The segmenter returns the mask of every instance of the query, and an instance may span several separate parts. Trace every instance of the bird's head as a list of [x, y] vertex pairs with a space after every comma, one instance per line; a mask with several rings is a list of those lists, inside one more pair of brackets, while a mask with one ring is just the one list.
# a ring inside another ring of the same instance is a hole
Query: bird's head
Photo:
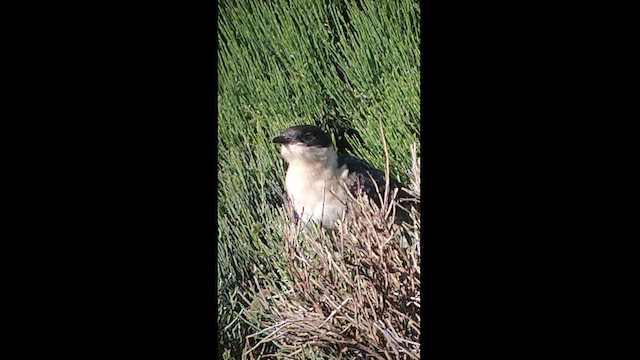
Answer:
[[288, 162], [297, 161], [318, 161], [324, 159], [333, 148], [330, 136], [316, 126], [305, 125], [291, 127], [283, 131], [282, 134], [272, 139], [272, 142], [281, 145], [281, 156]]

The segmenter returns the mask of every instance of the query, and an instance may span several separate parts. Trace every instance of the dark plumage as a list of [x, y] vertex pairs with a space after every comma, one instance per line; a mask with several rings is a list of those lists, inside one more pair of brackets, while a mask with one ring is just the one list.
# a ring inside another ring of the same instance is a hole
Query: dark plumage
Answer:
[[[380, 198], [385, 196], [386, 178], [384, 172], [376, 169], [372, 166], [362, 160], [338, 152], [338, 166], [342, 167], [345, 166], [349, 171], [349, 175], [345, 178], [345, 183], [350, 191], [355, 194], [361, 189], [376, 205], [381, 206]], [[411, 219], [410, 218], [407, 211], [411, 202], [410, 197], [403, 188], [404, 186], [398, 183], [393, 178], [389, 178], [389, 196], [393, 196], [395, 190], [398, 189], [397, 199], [399, 205], [396, 209], [397, 213], [397, 220], [407, 222]]]
[[277, 136], [273, 139], [273, 143], [289, 144], [296, 143], [311, 147], [327, 147], [331, 146], [331, 139], [328, 134], [327, 134], [318, 127], [309, 125], [292, 126], [281, 133], [281, 135]]

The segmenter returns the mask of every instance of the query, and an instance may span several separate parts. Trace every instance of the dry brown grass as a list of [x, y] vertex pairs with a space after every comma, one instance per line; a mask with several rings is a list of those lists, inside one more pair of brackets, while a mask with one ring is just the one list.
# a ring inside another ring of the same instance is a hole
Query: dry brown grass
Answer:
[[[411, 224], [404, 224], [402, 228], [395, 224], [395, 211], [397, 202], [387, 189], [379, 189], [382, 196], [387, 198], [379, 209], [364, 197], [355, 194], [348, 206], [349, 216], [341, 221], [338, 232], [330, 232], [314, 227], [303, 227], [288, 220], [283, 221], [283, 237], [288, 265], [282, 270], [281, 279], [255, 278], [256, 293], [250, 298], [244, 297], [249, 309], [244, 313], [246, 321], [255, 329], [246, 335], [243, 359], [289, 358], [300, 359], [349, 359], [362, 358], [385, 359], [420, 359], [420, 219], [416, 208], [411, 210]], [[413, 164], [410, 187], [407, 191], [418, 205], [420, 200], [420, 165], [414, 146], [412, 150]]]

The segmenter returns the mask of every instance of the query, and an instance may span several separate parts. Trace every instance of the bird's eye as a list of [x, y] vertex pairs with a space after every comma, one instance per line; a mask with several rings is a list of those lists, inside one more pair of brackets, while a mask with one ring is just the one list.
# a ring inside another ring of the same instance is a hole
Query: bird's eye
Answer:
[[312, 134], [306, 134], [303, 136], [303, 140], [306, 142], [312, 141], [314, 139], [314, 135]]

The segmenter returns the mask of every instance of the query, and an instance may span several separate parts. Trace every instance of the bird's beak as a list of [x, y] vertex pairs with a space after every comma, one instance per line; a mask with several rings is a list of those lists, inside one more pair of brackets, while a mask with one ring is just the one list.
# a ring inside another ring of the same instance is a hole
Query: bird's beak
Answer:
[[283, 136], [277, 136], [271, 140], [273, 141], [271, 142], [275, 143], [284, 144], [288, 144], [289, 142], [289, 140]]

